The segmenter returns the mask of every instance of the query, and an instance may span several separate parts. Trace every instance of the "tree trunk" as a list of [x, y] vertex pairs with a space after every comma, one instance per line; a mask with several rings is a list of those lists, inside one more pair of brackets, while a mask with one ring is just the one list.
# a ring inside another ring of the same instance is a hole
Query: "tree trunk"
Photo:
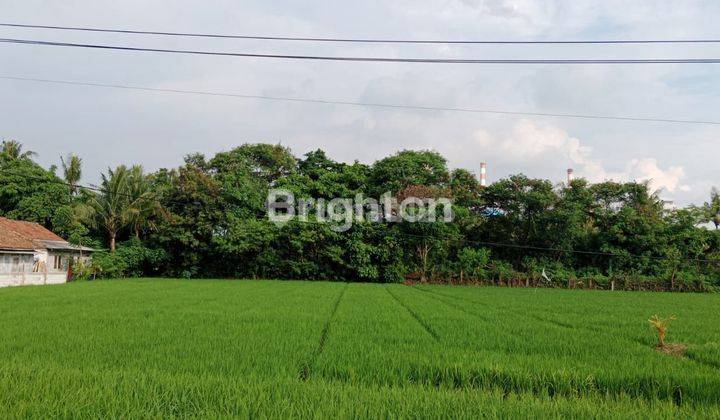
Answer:
[[673, 271], [671, 277], [671, 290], [672, 292], [675, 288], [675, 284], [676, 268], [673, 268]]
[[427, 281], [426, 274], [427, 273], [428, 257], [430, 249], [430, 245], [424, 244], [422, 246], [418, 246], [418, 251], [421, 261], [422, 266], [421, 277], [421, 282], [424, 283]]
[[115, 252], [116, 248], [116, 233], [114, 232], [113, 231], [110, 235], [110, 248], [111, 252]]

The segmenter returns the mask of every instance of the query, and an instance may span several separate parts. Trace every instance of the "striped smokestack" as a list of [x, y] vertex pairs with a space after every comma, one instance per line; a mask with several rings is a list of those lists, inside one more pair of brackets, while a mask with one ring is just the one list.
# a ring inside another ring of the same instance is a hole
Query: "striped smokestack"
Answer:
[[482, 187], [486, 187], [487, 185], [486, 172], [487, 174], [487, 164], [483, 161], [480, 165], [480, 186]]
[[572, 168], [568, 168], [570, 169], [567, 169], [567, 183], [569, 184], [573, 181], [574, 177], [574, 171]]

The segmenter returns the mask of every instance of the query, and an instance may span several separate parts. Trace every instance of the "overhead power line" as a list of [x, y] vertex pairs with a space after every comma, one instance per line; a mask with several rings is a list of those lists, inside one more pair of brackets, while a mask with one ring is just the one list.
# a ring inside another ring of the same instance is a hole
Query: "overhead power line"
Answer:
[[543, 44], [547, 45], [558, 44], [680, 44], [703, 43], [720, 43], [720, 39], [627, 39], [605, 40], [444, 40], [356, 38], [312, 37], [277, 36], [245, 35], [175, 32], [135, 30], [108, 28], [78, 27], [6, 23], [0, 23], [0, 27], [4, 27], [74, 31], [144, 35], [208, 38], [282, 41], [325, 42], [348, 43], [382, 43], [405, 44], [464, 44], [503, 45], [516, 44], [520, 45], [535, 44]]
[[553, 117], [583, 119], [612, 120], [642, 122], [689, 124], [720, 125], [720, 121], [676, 119], [648, 117], [600, 115], [519, 111], [492, 109], [466, 108], [412, 105], [381, 103], [346, 101], [306, 98], [243, 94], [179, 89], [157, 88], [139, 86], [75, 81], [33, 78], [0, 75], [0, 79], [55, 84], [131, 90], [144, 92], [165, 93], [251, 99], [332, 105], [381, 108], [382, 109], [401, 109], [427, 111], [470, 113], [524, 116]]
[[303, 55], [225, 52], [221, 51], [187, 50], [137, 47], [99, 44], [74, 43], [8, 38], [0, 38], [1, 43], [44, 46], [82, 48], [105, 50], [116, 50], [132, 52], [147, 52], [215, 56], [301, 60], [337, 61], [342, 62], [377, 62], [410, 63], [445, 64], [488, 64], [557, 65], [621, 64], [720, 64], [720, 58], [657, 58], [635, 59], [455, 59], [433, 58], [407, 58], [343, 56]]

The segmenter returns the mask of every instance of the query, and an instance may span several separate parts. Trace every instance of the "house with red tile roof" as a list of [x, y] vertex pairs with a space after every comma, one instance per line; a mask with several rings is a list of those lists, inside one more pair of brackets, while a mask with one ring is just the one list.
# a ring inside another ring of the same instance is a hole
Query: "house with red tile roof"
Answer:
[[86, 259], [93, 250], [90, 248], [73, 245], [37, 223], [16, 220], [0, 217], [0, 287], [13, 285], [52, 284], [66, 283], [72, 275], [72, 262]]

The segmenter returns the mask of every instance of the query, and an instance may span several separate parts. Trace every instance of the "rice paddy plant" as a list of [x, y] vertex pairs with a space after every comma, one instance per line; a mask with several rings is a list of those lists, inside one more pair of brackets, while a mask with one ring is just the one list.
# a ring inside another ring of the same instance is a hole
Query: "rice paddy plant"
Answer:
[[[0, 290], [0, 410], [8, 417], [139, 417], [233, 416], [254, 417], [521, 417], [720, 417], [720, 330], [719, 295], [604, 292], [434, 286], [408, 286], [353, 283], [197, 280], [126, 280]], [[671, 311], [682, 315], [683, 323], [673, 324], [673, 339], [688, 344], [685, 357], [671, 357], [653, 350], [654, 336], [647, 326], [647, 314]]]

